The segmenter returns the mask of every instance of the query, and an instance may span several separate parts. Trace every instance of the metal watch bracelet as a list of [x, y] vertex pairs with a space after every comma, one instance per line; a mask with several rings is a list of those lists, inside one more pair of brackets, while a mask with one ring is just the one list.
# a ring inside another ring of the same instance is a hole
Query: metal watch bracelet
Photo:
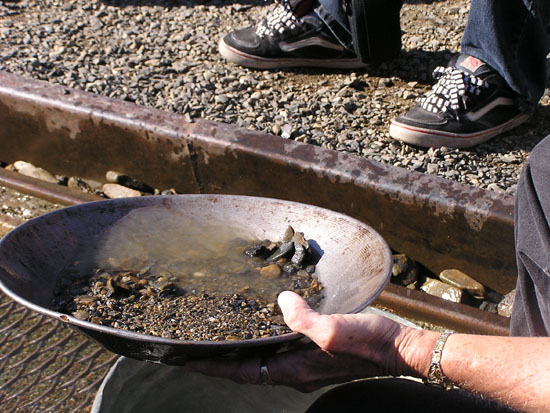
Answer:
[[435, 344], [433, 349], [431, 362], [428, 373], [427, 378], [423, 380], [425, 384], [426, 384], [443, 388], [447, 390], [451, 390], [455, 385], [443, 374], [441, 367], [441, 361], [443, 349], [447, 340], [449, 336], [455, 332], [447, 330], [440, 335]]

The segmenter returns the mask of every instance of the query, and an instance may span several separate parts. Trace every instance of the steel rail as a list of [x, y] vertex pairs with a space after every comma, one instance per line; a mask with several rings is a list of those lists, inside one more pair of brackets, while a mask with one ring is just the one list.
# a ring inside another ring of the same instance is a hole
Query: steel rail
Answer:
[[[407, 254], [436, 273], [444, 268], [460, 268], [495, 290], [504, 293], [515, 286], [515, 266], [513, 248], [513, 198], [438, 178], [393, 167], [350, 155], [208, 121], [186, 122], [177, 115], [0, 72], [0, 151], [3, 161], [27, 160], [56, 173], [103, 180], [105, 171], [111, 169], [118, 170], [157, 187], [173, 187], [184, 193], [228, 193], [275, 197], [313, 204], [339, 211], [362, 220], [377, 229], [394, 249]], [[444, 324], [459, 331], [503, 335], [508, 333], [508, 319], [463, 305], [456, 304], [390, 284], [377, 302], [412, 318]], [[0, 169], [0, 184], [62, 205], [71, 205], [101, 198]]]
[[[458, 303], [454, 303], [417, 291], [412, 290], [393, 284], [389, 284], [374, 304], [388, 308], [398, 314], [417, 320], [445, 326], [461, 332], [470, 333], [501, 335], [509, 335], [509, 320], [505, 317], [500, 316], [465, 305]], [[0, 170], [0, 185], [9, 187], [22, 193], [31, 195], [67, 206], [92, 201], [104, 199], [98, 196], [82, 193], [65, 187], [22, 175], [15, 172]]]
[[397, 314], [414, 320], [418, 320], [445, 327], [459, 332], [475, 334], [508, 336], [510, 323], [508, 318], [463, 304], [451, 302], [416, 290], [409, 289], [393, 284], [389, 284], [375, 302], [379, 306], [388, 308]]
[[61, 175], [77, 176], [102, 181], [108, 169], [120, 171], [157, 188], [174, 188], [181, 193], [225, 193], [263, 196], [309, 203], [344, 213], [365, 222], [381, 233], [392, 247], [424, 265], [436, 274], [444, 269], [458, 268], [494, 290], [504, 294], [515, 287], [516, 273], [513, 236], [513, 197], [380, 163], [356, 156], [206, 120], [188, 123], [178, 115], [23, 77], [0, 71], [0, 154], [5, 162], [25, 160]]
[[105, 199], [99, 196], [78, 191], [73, 190], [69, 188], [23, 175], [19, 173], [0, 168], [0, 186], [4, 186], [25, 194], [34, 196], [47, 201], [66, 206]]

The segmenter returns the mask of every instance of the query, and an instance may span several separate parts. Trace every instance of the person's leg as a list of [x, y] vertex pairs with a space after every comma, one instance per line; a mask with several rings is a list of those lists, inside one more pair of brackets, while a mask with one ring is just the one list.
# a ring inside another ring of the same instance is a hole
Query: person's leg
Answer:
[[315, 6], [314, 11], [330, 30], [342, 45], [349, 50], [353, 50], [352, 37], [348, 22], [348, 18], [342, 6], [342, 0], [319, 0]]
[[516, 197], [515, 220], [516, 255], [518, 267], [518, 279], [511, 323], [511, 335], [518, 336], [550, 336], [550, 182], [550, 137], [547, 137], [535, 147], [525, 165], [519, 182]]
[[[277, 6], [258, 26], [234, 31], [226, 35], [220, 40], [219, 49], [222, 56], [231, 61], [244, 66], [255, 68], [318, 67], [349, 69], [365, 67], [367, 61], [371, 63], [391, 59], [399, 53], [401, 45], [400, 38], [399, 13], [403, 0], [361, 0], [353, 4], [354, 0], [276, 0]], [[349, 20], [350, 11], [346, 7], [360, 10], [361, 24], [355, 32], [360, 34], [364, 40], [365, 48], [356, 49]], [[363, 59], [358, 59], [357, 50]]]
[[531, 104], [536, 104], [544, 93], [547, 78], [546, 71], [546, 57], [550, 47], [550, 38], [548, 34], [548, 23], [550, 23], [550, 2], [546, 0], [476, 0], [471, 3], [468, 23], [462, 41], [462, 51], [483, 61], [496, 70], [506, 81], [509, 86]]
[[366, 66], [357, 57], [351, 47], [351, 36], [346, 28], [338, 22], [337, 18], [341, 17], [339, 8], [340, 0], [322, 0], [326, 7], [320, 5], [316, 0], [305, 0], [289, 1], [279, 0], [272, 11], [255, 27], [250, 27], [234, 31], [222, 37], [219, 44], [219, 49], [222, 56], [232, 62], [248, 67], [264, 69], [269, 69], [293, 67], [318, 67], [348, 69], [359, 68]]
[[472, 0], [469, 18], [463, 41], [463, 54], [446, 69], [436, 69], [439, 80], [432, 90], [411, 110], [393, 121], [390, 127], [390, 136], [411, 144], [428, 147], [447, 146], [459, 148], [474, 146], [494, 137], [524, 122], [528, 118], [543, 92], [546, 78], [545, 57], [550, 47], [548, 34], [546, 30], [550, 5], [547, 0]]

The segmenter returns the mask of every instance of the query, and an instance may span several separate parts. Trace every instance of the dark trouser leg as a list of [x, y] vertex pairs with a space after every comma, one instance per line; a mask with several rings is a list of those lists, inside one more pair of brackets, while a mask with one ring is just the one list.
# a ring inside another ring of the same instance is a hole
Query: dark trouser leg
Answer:
[[550, 336], [550, 330], [550, 171], [550, 137], [547, 137], [535, 147], [525, 165], [521, 175], [516, 197], [515, 223], [516, 252], [518, 268], [518, 280], [516, 294], [511, 323], [511, 335], [532, 336]]
[[472, 0], [470, 9], [468, 23], [462, 41], [462, 51], [482, 60], [491, 66], [505, 79], [512, 89], [520, 94], [526, 103], [534, 106], [540, 99], [544, 92], [546, 83], [546, 56], [550, 49], [550, 39], [548, 33], [548, 23], [550, 19], [550, 1], [546, 0]]

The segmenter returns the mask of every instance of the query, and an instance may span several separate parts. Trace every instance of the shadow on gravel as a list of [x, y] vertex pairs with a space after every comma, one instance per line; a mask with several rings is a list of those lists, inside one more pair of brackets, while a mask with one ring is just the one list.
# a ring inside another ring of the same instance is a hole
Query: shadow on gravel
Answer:
[[[233, 3], [254, 4], [252, 5], [261, 4], [265, 4], [266, 0], [216, 0], [205, 2], [198, 0], [134, 0], [99, 0], [103, 3], [113, 6], [125, 7], [126, 6], [134, 6], [147, 5], [152, 6], [175, 7], [185, 5], [187, 6], [191, 4], [220, 4], [220, 5]], [[430, 4], [444, 2], [448, 0], [404, 0], [403, 3], [410, 4]], [[22, 0], [3, 0], [7, 2], [18, 2]]]
[[428, 85], [432, 85], [434, 82], [431, 75], [436, 66], [446, 66], [448, 62], [455, 52], [449, 50], [439, 51], [426, 51], [418, 49], [407, 51], [402, 51], [398, 57], [392, 60], [378, 64], [369, 65], [363, 69], [356, 69], [352, 70], [344, 69], [314, 68], [298, 68], [273, 69], [272, 72], [282, 72], [298, 74], [309, 74], [313, 75], [326, 74], [336, 74], [365, 73], [373, 77], [389, 78], [393, 77], [397, 77], [406, 82], [416, 81], [420, 84]]
[[101, 3], [114, 7], [128, 7], [151, 6], [155, 6], [169, 8], [184, 7], [182, 6], [191, 7], [202, 5], [207, 6], [223, 6], [231, 4], [239, 4], [252, 7], [255, 6], [265, 5], [265, 0], [212, 0], [208, 1], [198, 0], [100, 0]]
[[[528, 121], [514, 129], [476, 147], [469, 149], [471, 153], [483, 156], [488, 154], [505, 155], [519, 151], [523, 151], [530, 153], [535, 146], [547, 136], [550, 135], [550, 106], [539, 106], [533, 115]], [[511, 163], [521, 163], [519, 159]]]
[[[197, 5], [210, 5], [221, 6], [231, 4], [239, 4], [253, 6], [265, 5], [266, 1], [270, 2], [273, 0], [212, 0], [208, 1], [194, 0], [100, 0], [100, 2], [113, 7], [157, 6], [169, 8], [185, 6], [189, 7]], [[448, 0], [404, 0], [403, 2], [407, 4], [430, 4], [444, 2]], [[7, 2], [18, 2], [22, 0], [4, 0]]]
[[428, 4], [439, 3], [447, 1], [448, 0], [404, 0], [403, 3], [410, 4]]

